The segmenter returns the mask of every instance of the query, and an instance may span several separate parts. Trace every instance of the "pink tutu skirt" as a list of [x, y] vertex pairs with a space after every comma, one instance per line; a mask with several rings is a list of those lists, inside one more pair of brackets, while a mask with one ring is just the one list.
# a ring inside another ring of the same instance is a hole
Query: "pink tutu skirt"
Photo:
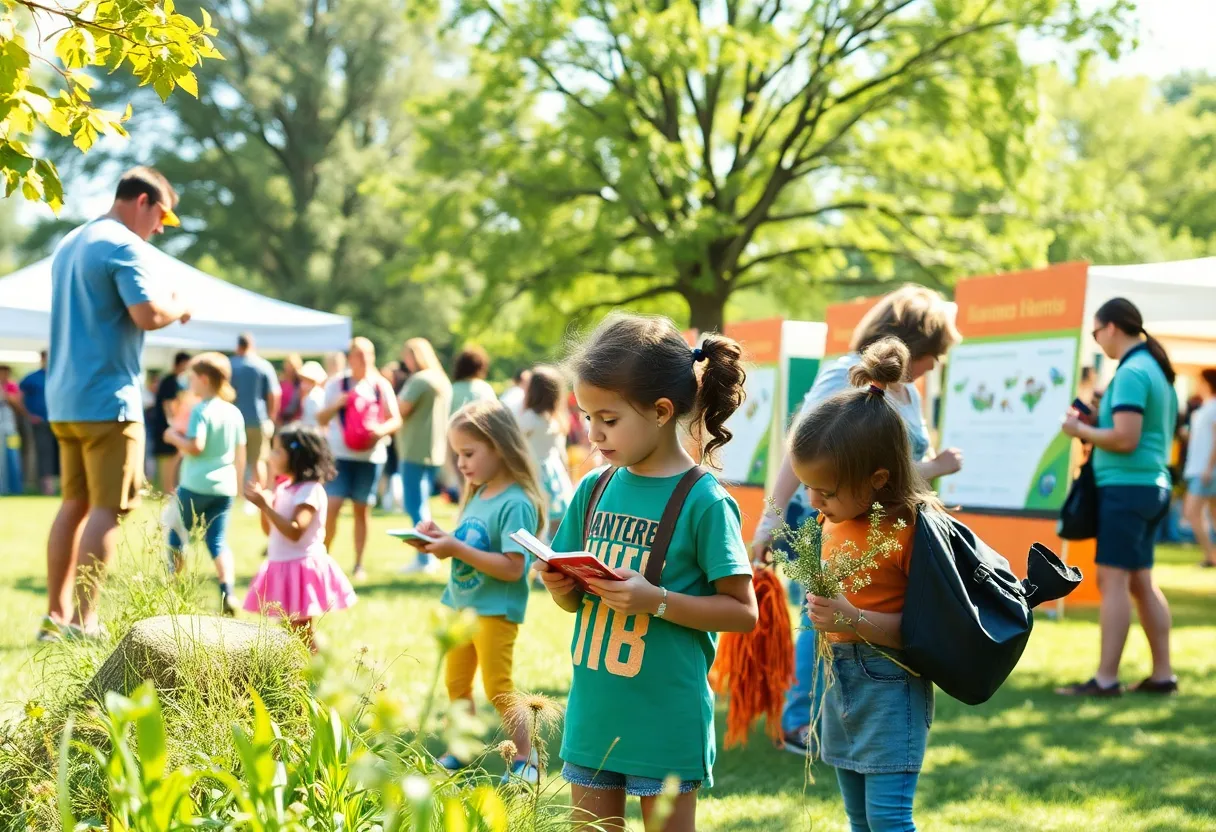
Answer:
[[299, 619], [318, 617], [333, 609], [346, 609], [355, 603], [356, 595], [350, 582], [336, 562], [326, 553], [288, 561], [264, 561], [253, 580], [244, 601], [244, 610], [252, 612], [261, 612], [269, 616]]

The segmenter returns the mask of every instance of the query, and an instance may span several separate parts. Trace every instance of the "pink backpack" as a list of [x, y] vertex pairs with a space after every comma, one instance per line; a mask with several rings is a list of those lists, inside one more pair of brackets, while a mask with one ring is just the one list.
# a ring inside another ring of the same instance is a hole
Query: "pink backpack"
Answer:
[[380, 384], [375, 385], [376, 393], [374, 399], [361, 394], [357, 387], [352, 388], [350, 375], [343, 377], [343, 391], [349, 395], [342, 415], [343, 439], [346, 445], [351, 451], [360, 452], [371, 450], [379, 440], [374, 431], [384, 421], [385, 415]]

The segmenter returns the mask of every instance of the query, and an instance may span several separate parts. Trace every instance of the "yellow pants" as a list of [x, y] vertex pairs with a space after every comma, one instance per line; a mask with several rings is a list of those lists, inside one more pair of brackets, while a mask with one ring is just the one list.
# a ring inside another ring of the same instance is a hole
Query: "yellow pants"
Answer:
[[480, 665], [484, 691], [488, 699], [502, 715], [507, 709], [506, 697], [515, 691], [512, 679], [514, 645], [520, 626], [501, 616], [479, 616], [477, 629], [471, 643], [461, 646], [449, 652], [446, 659], [445, 678], [449, 699], [454, 702], [458, 700], [472, 700], [474, 677]]

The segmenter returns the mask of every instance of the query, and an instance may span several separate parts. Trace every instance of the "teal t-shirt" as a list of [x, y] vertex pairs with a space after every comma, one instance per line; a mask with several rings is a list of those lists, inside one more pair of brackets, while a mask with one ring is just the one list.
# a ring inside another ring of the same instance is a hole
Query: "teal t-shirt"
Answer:
[[238, 477], [235, 465], [237, 447], [246, 445], [244, 421], [239, 410], [233, 405], [216, 397], [197, 403], [192, 410], [186, 437], [201, 440], [204, 450], [197, 456], [183, 455], [181, 469], [180, 486], [198, 495], [236, 497], [238, 492]]
[[1123, 357], [1100, 404], [1098, 423], [1100, 429], [1113, 429], [1115, 412], [1135, 412], [1143, 415], [1143, 423], [1140, 442], [1132, 453], [1118, 453], [1095, 448], [1093, 454], [1094, 475], [1098, 486], [1150, 486], [1168, 488], [1172, 485], [1168, 467], [1171, 443], [1175, 431], [1178, 409], [1176, 393], [1147, 347], [1143, 344], [1133, 348]]
[[453, 535], [467, 545], [485, 552], [522, 554], [525, 558], [525, 572], [517, 581], [506, 582], [491, 577], [460, 560], [452, 558], [449, 581], [442, 598], [443, 604], [454, 609], [472, 608], [479, 616], [504, 616], [507, 620], [518, 624], [523, 622], [529, 594], [526, 568], [529, 556], [526, 550], [510, 538], [509, 534], [522, 528], [534, 533], [538, 530], [538, 516], [535, 506], [521, 487], [515, 483], [489, 499], [482, 498], [480, 489], [469, 501], [462, 512], [459, 524]]
[[[561, 759], [586, 768], [659, 779], [672, 775], [712, 785], [712, 767], [715, 756], [714, 701], [707, 677], [716, 653], [717, 635], [680, 626], [646, 614], [619, 616], [595, 596], [587, 593], [577, 614], [572, 645], [573, 678], [569, 696]], [[715, 595], [714, 580], [752, 572], [741, 533], [739, 507], [713, 476], [704, 476], [692, 489], [678, 519], [660, 581], [671, 592], [700, 596]], [[662, 512], [680, 477], [648, 478], [620, 469], [615, 473], [596, 507], [586, 548], [613, 568], [623, 567], [643, 572]], [[552, 544], [558, 552], [583, 550], [583, 517], [599, 470], [584, 477]]]

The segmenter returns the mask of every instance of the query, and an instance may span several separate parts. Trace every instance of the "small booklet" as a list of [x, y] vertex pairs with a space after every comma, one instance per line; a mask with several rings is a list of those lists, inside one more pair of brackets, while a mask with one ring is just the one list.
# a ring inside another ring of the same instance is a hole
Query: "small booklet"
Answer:
[[510, 538], [522, 546], [539, 559], [563, 574], [574, 579], [586, 591], [591, 591], [587, 579], [614, 580], [624, 580], [621, 576], [589, 552], [558, 553], [525, 529], [521, 529], [510, 534]]
[[393, 529], [387, 531], [387, 534], [404, 541], [418, 541], [426, 543], [434, 543], [438, 541], [438, 538], [423, 533], [415, 529]]

